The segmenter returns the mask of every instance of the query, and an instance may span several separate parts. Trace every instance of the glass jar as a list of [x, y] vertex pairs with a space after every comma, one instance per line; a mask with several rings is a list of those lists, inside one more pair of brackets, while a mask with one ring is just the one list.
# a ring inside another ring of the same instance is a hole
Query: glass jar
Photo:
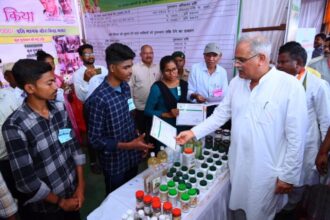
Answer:
[[188, 193], [183, 193], [181, 196], [181, 208], [182, 212], [186, 213], [187, 212], [189, 211], [190, 205], [190, 198], [188, 194]]
[[178, 194], [176, 189], [171, 189], [168, 191], [168, 195], [169, 201], [173, 206], [174, 207], [176, 207], [177, 203], [177, 196]]
[[158, 201], [156, 201], [152, 203], [153, 216], [159, 217], [161, 214], [161, 203]]
[[138, 190], [138, 192], [137, 190], [135, 194], [136, 196], [136, 208], [137, 212], [139, 210], [143, 210], [144, 205], [143, 201], [144, 195], [144, 191], [140, 190]]
[[178, 189], [178, 198], [181, 198], [181, 195], [186, 192], [186, 185], [184, 184], [179, 184]]
[[145, 215], [151, 217], [152, 215], [152, 209], [151, 205], [152, 201], [152, 197], [149, 195], [145, 195], [143, 200], [144, 204], [144, 211]]
[[187, 170], [195, 165], [195, 157], [194, 152], [192, 148], [185, 148], [183, 153], [182, 160], [182, 164], [188, 168]]
[[198, 201], [197, 192], [195, 188], [191, 188], [193, 189], [189, 189], [188, 194], [190, 197], [190, 208], [194, 208], [197, 207]]
[[177, 208], [174, 208], [172, 211], [172, 220], [181, 220], [181, 209]]
[[173, 189], [177, 188], [176, 187], [175, 183], [172, 179], [171, 181], [168, 181], [167, 184], [168, 190]]
[[164, 202], [168, 200], [168, 189], [167, 185], [160, 185], [159, 189], [160, 191], [160, 198], [161, 202]]

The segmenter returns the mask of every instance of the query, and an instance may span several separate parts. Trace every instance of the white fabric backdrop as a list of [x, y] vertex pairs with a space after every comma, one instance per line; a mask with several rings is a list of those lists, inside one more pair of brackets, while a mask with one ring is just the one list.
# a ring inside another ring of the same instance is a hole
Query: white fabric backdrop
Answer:
[[321, 28], [323, 17], [324, 12], [326, 4], [326, 0], [302, 0], [300, 15], [299, 23], [299, 27], [306, 28], [316, 28], [316, 33], [319, 33]]

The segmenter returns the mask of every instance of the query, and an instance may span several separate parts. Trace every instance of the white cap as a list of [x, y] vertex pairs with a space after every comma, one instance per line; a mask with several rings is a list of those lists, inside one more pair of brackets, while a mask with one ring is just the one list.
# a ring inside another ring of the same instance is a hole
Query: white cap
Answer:
[[151, 157], [155, 157], [155, 152], [151, 152], [150, 156], [151, 154]]
[[141, 218], [145, 216], [145, 214], [143, 210], [139, 210], [138, 213], [139, 217]]
[[133, 216], [133, 210], [129, 209], [128, 209], [126, 213], [127, 213], [128, 216]]

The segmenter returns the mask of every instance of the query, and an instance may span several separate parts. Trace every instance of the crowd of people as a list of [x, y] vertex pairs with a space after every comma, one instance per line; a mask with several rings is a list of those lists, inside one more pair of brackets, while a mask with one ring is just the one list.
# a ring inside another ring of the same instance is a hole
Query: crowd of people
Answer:
[[[66, 85], [61, 77], [54, 73], [54, 57], [43, 51], [38, 51], [37, 60], [23, 59], [4, 65], [4, 76], [9, 85], [0, 89], [0, 127], [0, 218], [18, 219], [80, 219], [79, 209], [84, 205], [85, 180], [82, 171], [86, 160], [81, 145], [82, 141], [87, 145], [90, 164], [95, 172], [102, 171], [107, 195], [138, 174], [138, 164], [152, 151], [158, 151], [161, 144], [149, 136], [152, 117], [157, 116], [178, 128], [177, 144], [183, 145], [192, 138], [201, 138], [229, 122], [231, 126], [231, 142], [229, 150], [229, 165], [231, 188], [229, 205], [233, 219], [263, 220], [268, 219], [300, 219], [330, 219], [330, 213], [326, 206], [330, 199], [330, 191], [327, 185], [328, 155], [330, 148], [330, 39], [319, 33], [315, 38], [314, 58], [307, 64], [307, 51], [297, 42], [288, 42], [280, 47], [276, 66], [270, 64], [271, 42], [261, 35], [248, 35], [241, 37], [236, 46], [233, 64], [238, 74], [228, 83], [228, 72], [220, 65], [222, 56], [221, 45], [211, 42], [206, 45], [203, 52], [204, 61], [193, 65], [190, 71], [185, 67], [186, 55], [179, 50], [163, 57], [158, 64], [154, 62], [154, 52], [151, 45], [142, 45], [140, 55], [141, 61], [134, 63], [135, 54], [132, 49], [122, 43], [113, 43], [105, 49], [106, 67], [96, 64], [92, 45], [84, 44], [79, 47], [78, 52], [83, 65], [73, 73], [73, 86]], [[176, 103], [210, 103], [208, 119], [194, 127], [176, 126], [176, 117], [180, 114]], [[73, 113], [72, 99], [68, 90], [79, 99], [83, 107], [78, 115]], [[80, 125], [78, 117], [84, 121], [85, 125]]]

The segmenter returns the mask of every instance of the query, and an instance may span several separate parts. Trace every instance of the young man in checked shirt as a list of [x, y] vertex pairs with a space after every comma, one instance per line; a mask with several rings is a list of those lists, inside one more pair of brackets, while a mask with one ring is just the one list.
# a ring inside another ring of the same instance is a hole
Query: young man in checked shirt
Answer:
[[9, 116], [2, 127], [2, 131], [9, 157], [11, 167], [18, 191], [22, 192], [26, 196], [22, 213], [22, 219], [55, 220], [71, 220], [80, 219], [79, 211], [84, 201], [84, 191], [85, 185], [82, 166], [85, 162], [85, 156], [81, 151], [79, 145], [74, 136], [68, 116], [62, 103], [53, 101], [56, 96], [57, 88], [54, 74], [50, 65], [46, 63], [28, 59], [22, 59], [15, 63], [13, 70], [14, 77], [19, 87], [25, 91], [28, 95], [23, 104]]
[[119, 43], [113, 43], [106, 50], [106, 61], [108, 69], [108, 75], [100, 85], [85, 102], [85, 106], [88, 117], [88, 136], [93, 148], [98, 150], [101, 164], [105, 178], [106, 190], [107, 194], [111, 192], [135, 176], [138, 170], [138, 165], [142, 157], [152, 146], [148, 145], [144, 142], [145, 133], [138, 137], [136, 131], [133, 118], [131, 113], [135, 108], [134, 103], [131, 97], [130, 90], [128, 82], [132, 74], [132, 70], [133, 60], [135, 56], [134, 52], [127, 46]]

